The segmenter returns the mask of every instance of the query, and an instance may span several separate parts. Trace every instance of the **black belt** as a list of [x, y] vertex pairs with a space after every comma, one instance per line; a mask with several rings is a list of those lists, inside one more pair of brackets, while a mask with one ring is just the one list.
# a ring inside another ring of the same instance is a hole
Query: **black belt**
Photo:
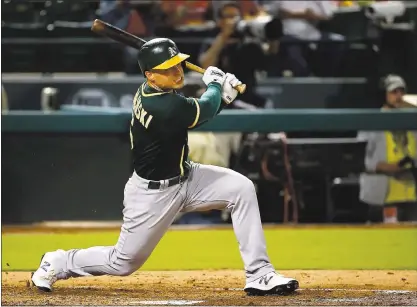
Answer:
[[[186, 174], [182, 176], [178, 176], [164, 181], [168, 181], [167, 186], [166, 184], [165, 188], [173, 186], [179, 184], [183, 182], [188, 178], [188, 174]], [[157, 190], [155, 189], [160, 189], [162, 185], [161, 181], [149, 181], [148, 185], [148, 189], [152, 189]]]

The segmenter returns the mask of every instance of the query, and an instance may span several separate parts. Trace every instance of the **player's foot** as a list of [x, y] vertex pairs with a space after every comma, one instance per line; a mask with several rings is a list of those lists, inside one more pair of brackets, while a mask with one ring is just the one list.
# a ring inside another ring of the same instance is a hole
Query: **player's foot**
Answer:
[[33, 285], [35, 285], [39, 289], [46, 292], [52, 292], [52, 286], [59, 278], [60, 269], [56, 265], [58, 259], [63, 256], [64, 250], [58, 250], [56, 251], [47, 253], [42, 256], [39, 268], [33, 273], [31, 277]]
[[299, 285], [298, 281], [292, 278], [288, 278], [274, 272], [271, 272], [245, 285], [244, 291], [250, 296], [278, 295], [282, 295], [289, 294], [293, 292], [298, 289]]

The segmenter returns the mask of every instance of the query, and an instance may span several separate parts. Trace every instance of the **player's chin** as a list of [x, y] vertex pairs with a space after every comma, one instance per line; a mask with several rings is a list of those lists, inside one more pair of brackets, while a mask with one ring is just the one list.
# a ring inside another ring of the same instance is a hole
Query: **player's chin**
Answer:
[[177, 80], [174, 81], [172, 87], [175, 89], [179, 89], [183, 87], [184, 87], [184, 79], [182, 76], [181, 79]]

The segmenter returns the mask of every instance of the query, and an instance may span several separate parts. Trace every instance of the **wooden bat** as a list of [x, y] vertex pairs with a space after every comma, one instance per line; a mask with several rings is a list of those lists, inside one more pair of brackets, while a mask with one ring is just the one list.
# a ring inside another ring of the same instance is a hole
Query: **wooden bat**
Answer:
[[[119, 28], [105, 22], [99, 19], [95, 19], [93, 23], [91, 30], [96, 33], [105, 37], [107, 37], [113, 40], [136, 49], [140, 49], [146, 42], [145, 40], [127, 32]], [[202, 68], [187, 61], [185, 61], [186, 67], [191, 70], [199, 73], [204, 74], [205, 70]], [[242, 84], [235, 87], [236, 90], [241, 94], [245, 93], [246, 88], [246, 84]]]

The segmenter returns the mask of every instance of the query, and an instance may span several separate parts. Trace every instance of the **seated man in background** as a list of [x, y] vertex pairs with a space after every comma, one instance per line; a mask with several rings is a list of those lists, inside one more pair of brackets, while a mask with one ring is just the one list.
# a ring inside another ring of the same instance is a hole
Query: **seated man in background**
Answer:
[[240, 33], [236, 30], [236, 22], [242, 18], [241, 8], [238, 1], [223, 1], [220, 5], [216, 5], [218, 8], [214, 15], [217, 20], [216, 38], [203, 43], [198, 61], [200, 65], [204, 68], [214, 65], [224, 70], [229, 71], [239, 77], [240, 80], [248, 86], [244, 95], [240, 95], [240, 99], [246, 103], [259, 107], [265, 107], [267, 99], [261, 96], [256, 92], [257, 78], [257, 72], [269, 70], [268, 55], [263, 49], [261, 40], [257, 38], [249, 38]]
[[343, 52], [343, 45], [337, 44], [330, 44], [324, 41], [344, 41], [344, 36], [334, 33], [320, 32], [319, 27], [320, 23], [330, 20], [337, 8], [337, 4], [333, 1], [279, 1], [276, 3], [279, 16], [282, 20], [284, 36], [281, 40], [287, 58], [291, 64], [290, 68], [294, 76], [309, 76], [313, 74], [313, 68], [306, 58], [308, 53], [309, 45], [301, 42], [308, 41], [314, 42], [316, 48], [315, 55], [322, 55], [325, 60], [320, 67], [320, 76], [337, 76], [340, 69]]
[[[373, 132], [363, 131], [358, 134], [359, 140], [367, 142], [365, 162], [366, 172], [360, 175], [360, 199], [365, 205], [369, 207], [369, 221], [376, 222], [395, 223], [399, 221], [417, 221], [416, 169], [417, 163], [417, 131], [379, 131]], [[386, 100], [382, 109], [388, 111], [392, 109], [409, 107], [402, 99], [406, 89], [406, 84], [400, 76], [390, 75], [384, 79], [383, 86], [385, 90]]]

